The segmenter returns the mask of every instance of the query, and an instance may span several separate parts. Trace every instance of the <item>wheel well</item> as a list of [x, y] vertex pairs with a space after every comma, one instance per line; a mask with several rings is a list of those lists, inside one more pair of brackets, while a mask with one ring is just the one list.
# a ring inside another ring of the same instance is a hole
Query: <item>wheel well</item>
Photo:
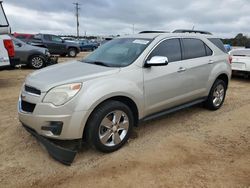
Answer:
[[227, 75], [226, 74], [222, 74], [220, 75], [216, 78], [222, 80], [226, 83], [226, 87], [228, 87], [228, 84], [229, 80]]
[[44, 55], [38, 54], [32, 54], [30, 55], [29, 55], [28, 60], [29, 64], [31, 59], [32, 58], [36, 56], [39, 56], [40, 57], [45, 61], [44, 57], [42, 56]]
[[72, 46], [68, 47], [68, 50], [73, 49], [77, 51], [77, 48], [75, 47], [70, 47]]
[[[139, 115], [137, 106], [133, 100], [128, 97], [122, 96], [115, 96], [117, 97], [112, 97], [108, 99], [107, 99], [96, 106], [88, 118], [88, 119], [86, 123], [87, 125], [87, 122], [88, 122], [90, 117], [91, 117], [91, 115], [99, 106], [105, 102], [112, 100], [114, 101], [118, 101], [125, 104], [131, 109], [135, 119], [135, 126], [139, 125], [138, 124], [139, 119]], [[87, 128], [86, 124], [83, 132], [83, 138], [86, 138], [87, 129], [86, 126]]]

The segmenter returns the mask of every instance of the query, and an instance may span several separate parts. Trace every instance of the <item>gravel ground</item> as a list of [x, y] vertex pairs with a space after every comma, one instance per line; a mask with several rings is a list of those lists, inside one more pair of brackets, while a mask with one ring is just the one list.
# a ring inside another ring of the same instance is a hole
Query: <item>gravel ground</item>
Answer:
[[[20, 88], [27, 74], [34, 71], [26, 68], [14, 70], [0, 70], [0, 175], [0, 187], [117, 187], [223, 187], [250, 188], [250, 182], [250, 98], [249, 80], [241, 78], [232, 78], [225, 103], [220, 111], [212, 112], [197, 106], [145, 123], [134, 129], [133, 136], [123, 148], [116, 152], [109, 154], [103, 154], [85, 147], [79, 152], [73, 164], [69, 167], [62, 165], [51, 158], [43, 147], [28, 133], [22, 128], [18, 120], [16, 107]], [[60, 62], [67, 60], [67, 58], [62, 58]]]

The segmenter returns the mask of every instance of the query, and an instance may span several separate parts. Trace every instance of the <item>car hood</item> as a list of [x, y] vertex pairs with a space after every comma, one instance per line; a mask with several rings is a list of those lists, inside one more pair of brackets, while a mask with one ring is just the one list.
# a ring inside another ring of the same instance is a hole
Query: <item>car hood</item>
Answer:
[[100, 66], [99, 65], [89, 64], [78, 61], [74, 61], [72, 62], [64, 63], [56, 65], [54, 65], [32, 73], [26, 78], [25, 83], [25, 84], [36, 88], [42, 91], [42, 92], [46, 92], [52, 88], [56, 86], [62, 85], [65, 84], [79, 82], [83, 82], [100, 77], [106, 76], [120, 72], [120, 68], [116, 68]]

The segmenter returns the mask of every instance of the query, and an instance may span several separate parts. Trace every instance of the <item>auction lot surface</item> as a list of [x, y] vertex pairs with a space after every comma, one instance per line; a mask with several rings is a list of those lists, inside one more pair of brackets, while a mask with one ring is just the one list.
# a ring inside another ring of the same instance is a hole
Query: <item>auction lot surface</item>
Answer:
[[[0, 70], [0, 187], [120, 187], [225, 187], [235, 187], [250, 188], [250, 79], [238, 78], [232, 78], [225, 103], [221, 110], [212, 112], [197, 106], [169, 115], [160, 119], [145, 123], [134, 129], [133, 135], [129, 142], [119, 151], [109, 154], [103, 154], [85, 147], [79, 152], [73, 164], [69, 167], [63, 165], [53, 160], [35, 139], [21, 127], [17, 117], [17, 106], [18, 95], [22, 84], [27, 74], [34, 70], [24, 69], [13, 70]], [[59, 61], [69, 60], [65, 58]]]

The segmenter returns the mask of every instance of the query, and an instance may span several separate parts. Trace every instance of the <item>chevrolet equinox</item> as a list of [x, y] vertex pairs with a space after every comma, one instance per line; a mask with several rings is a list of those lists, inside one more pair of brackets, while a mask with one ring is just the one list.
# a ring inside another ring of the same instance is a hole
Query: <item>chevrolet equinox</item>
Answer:
[[211, 110], [218, 110], [223, 104], [231, 75], [230, 57], [213, 42], [213, 35], [208, 35], [184, 33], [144, 33], [115, 39], [103, 45], [80, 61], [74, 60], [70, 62], [52, 66], [30, 74], [23, 85], [19, 99], [18, 108], [20, 122], [28, 129], [43, 138], [51, 140], [86, 140], [88, 144], [103, 152], [112, 152], [122, 147], [129, 138], [132, 128], [137, 125], [139, 121], [147, 120], [200, 103]]

